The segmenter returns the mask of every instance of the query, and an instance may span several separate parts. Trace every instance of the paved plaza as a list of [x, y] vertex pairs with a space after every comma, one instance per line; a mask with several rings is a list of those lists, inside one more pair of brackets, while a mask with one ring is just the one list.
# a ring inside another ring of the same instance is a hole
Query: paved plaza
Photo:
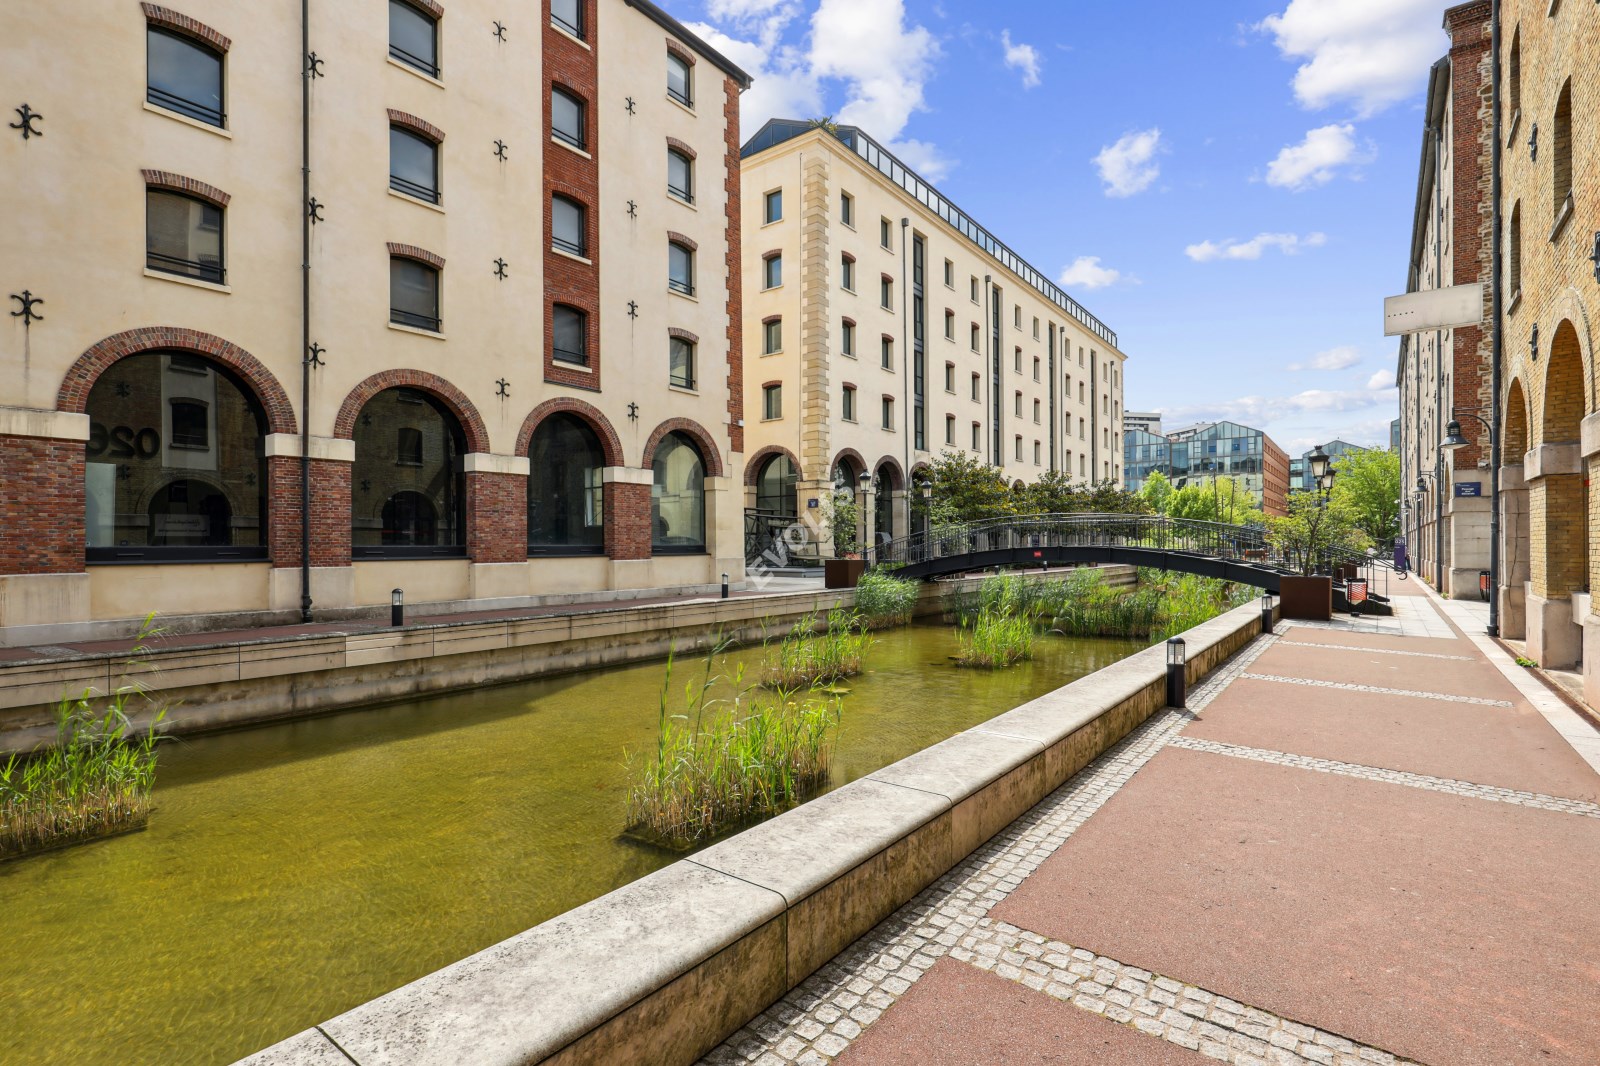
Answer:
[[1591, 1066], [1600, 1059], [1600, 1017], [1591, 1004], [1600, 980], [1600, 734], [1483, 635], [1484, 605], [1441, 601], [1413, 582], [1395, 588], [1395, 617], [1280, 624], [1276, 634], [1255, 641], [1190, 694], [1188, 709], [1162, 711], [709, 1055], [704, 1063], [978, 1066], [994, 1064], [1375, 1064]]

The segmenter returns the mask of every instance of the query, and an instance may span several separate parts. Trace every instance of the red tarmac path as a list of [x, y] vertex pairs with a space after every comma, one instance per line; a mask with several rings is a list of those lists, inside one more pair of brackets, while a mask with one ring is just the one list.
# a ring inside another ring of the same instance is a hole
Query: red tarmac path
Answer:
[[[989, 914], [994, 919], [1431, 1066], [1595, 1066], [1600, 1063], [1600, 816], [1600, 809], [1554, 810], [1464, 795], [1167, 745]], [[1236, 677], [1180, 736], [1593, 802], [1600, 798], [1600, 777], [1470, 641], [1299, 626], [1286, 628], [1245, 672], [1500, 701], [1509, 707]], [[943, 958], [837, 1059], [846, 1066], [1044, 1063], [1205, 1064], [1205, 1057], [955, 959]], [[1472, 661], [1376, 654], [1383, 650], [1469, 657]], [[1236, 1053], [1230, 1062], [1311, 1061], [1287, 1054], [1265, 1061]], [[1432, 612], [1425, 599], [1402, 604], [1402, 610]]]

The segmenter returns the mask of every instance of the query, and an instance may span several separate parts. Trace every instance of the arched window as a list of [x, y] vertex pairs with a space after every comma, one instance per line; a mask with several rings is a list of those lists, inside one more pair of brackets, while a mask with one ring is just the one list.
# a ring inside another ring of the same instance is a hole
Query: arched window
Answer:
[[893, 494], [895, 490], [895, 476], [892, 469], [887, 463], [878, 468], [873, 478], [875, 526], [876, 538], [880, 544], [886, 540], [893, 539], [896, 535], [893, 518]]
[[355, 456], [352, 473], [352, 551], [355, 558], [419, 558], [465, 555], [465, 482], [462, 459], [466, 449], [465, 436], [456, 417], [434, 397], [417, 389], [398, 387], [381, 391], [364, 405], [354, 430]]
[[661, 441], [656, 450], [653, 462], [652, 513], [652, 546], [655, 554], [699, 554], [705, 552], [705, 470], [703, 457], [694, 442], [683, 433], [671, 432]]
[[552, 244], [555, 249], [580, 257], [587, 256], [586, 223], [586, 210], [584, 206], [572, 199], [558, 194], [552, 197]]
[[836, 463], [832, 472], [833, 487], [835, 492], [847, 492], [853, 495], [857, 489], [857, 480], [859, 473], [853, 461], [847, 457], [840, 457]]
[[1568, 209], [1568, 200], [1572, 193], [1572, 148], [1573, 140], [1572, 87], [1569, 79], [1563, 87], [1559, 96], [1555, 113], [1552, 159], [1552, 183], [1554, 216], [1559, 221], [1563, 219]]
[[769, 457], [763, 463], [757, 477], [756, 507], [758, 511], [783, 515], [792, 518], [796, 515], [796, 494], [797, 474], [788, 456], [780, 453]]
[[86, 447], [87, 560], [93, 562], [144, 560], [267, 559], [265, 438], [267, 427], [266, 412], [249, 387], [226, 368], [186, 353], [151, 352], [122, 359], [104, 371], [91, 390], [87, 406], [92, 432]]
[[1514, 298], [1521, 291], [1522, 259], [1522, 230], [1519, 201], [1513, 206], [1509, 230], [1508, 249], [1508, 290]]
[[581, 418], [568, 414], [555, 414], [543, 420], [533, 434], [529, 449], [531, 471], [528, 483], [528, 551], [530, 555], [600, 554], [604, 551], [603, 471], [606, 461], [598, 435]]
[[147, 29], [147, 98], [150, 103], [212, 126], [222, 127], [226, 124], [223, 103], [223, 54], [193, 37], [151, 25]]

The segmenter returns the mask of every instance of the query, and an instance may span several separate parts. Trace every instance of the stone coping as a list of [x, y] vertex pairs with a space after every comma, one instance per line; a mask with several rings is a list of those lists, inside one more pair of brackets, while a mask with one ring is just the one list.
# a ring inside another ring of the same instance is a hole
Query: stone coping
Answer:
[[[514, 1066], [645, 1061], [671, 1066], [693, 1062], [1013, 821], [1165, 704], [1165, 652], [1158, 644], [956, 736], [249, 1057], [238, 1066], [317, 1066], [328, 1061], [371, 1066]], [[1260, 607], [1252, 602], [1185, 632], [1191, 685], [1260, 633]]]

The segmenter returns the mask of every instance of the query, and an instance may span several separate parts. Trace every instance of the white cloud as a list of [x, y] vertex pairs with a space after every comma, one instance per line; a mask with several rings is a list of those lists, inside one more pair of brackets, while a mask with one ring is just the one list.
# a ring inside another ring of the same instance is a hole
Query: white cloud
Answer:
[[689, 24], [689, 28], [709, 44], [751, 75], [754, 84], [741, 97], [741, 126], [746, 137], [771, 117], [811, 118], [822, 111], [821, 88], [803, 64], [803, 56], [776, 43], [784, 20], [781, 14], [773, 18], [770, 25], [761, 27], [758, 40], [752, 41], [733, 37], [706, 23]]
[[1027, 44], [1013, 43], [1008, 29], [1002, 31], [1001, 39], [1004, 50], [1006, 67], [1021, 71], [1023, 78], [1024, 88], [1032, 88], [1040, 85], [1040, 56], [1034, 47]]
[[1230, 420], [1249, 425], [1260, 426], [1300, 416], [1323, 416], [1368, 410], [1380, 406], [1392, 406], [1396, 400], [1391, 386], [1349, 390], [1313, 389], [1282, 397], [1247, 396], [1229, 400], [1193, 404], [1168, 409], [1162, 413], [1173, 425], [1201, 421]]
[[1146, 130], [1129, 132], [1112, 145], [1104, 147], [1093, 160], [1106, 187], [1106, 196], [1118, 198], [1132, 196], [1148, 188], [1159, 175], [1159, 166], [1153, 159], [1161, 147], [1161, 132], [1158, 127]]
[[1100, 256], [1080, 256], [1062, 271], [1058, 278], [1058, 283], [1067, 288], [1099, 289], [1125, 281], [1136, 283], [1134, 279], [1113, 268], [1102, 266]]
[[1295, 95], [1305, 108], [1319, 109], [1340, 101], [1353, 101], [1361, 117], [1367, 117], [1413, 95], [1422, 87], [1429, 66], [1450, 44], [1443, 31], [1440, 0], [1291, 0], [1286, 9], [1263, 20], [1254, 28], [1271, 34], [1284, 57], [1302, 60], [1293, 80]]
[[1358, 166], [1372, 161], [1376, 156], [1376, 147], [1369, 141], [1365, 146], [1357, 145], [1354, 124], [1338, 123], [1309, 130], [1301, 143], [1284, 147], [1268, 166], [1266, 180], [1269, 185], [1300, 191], [1327, 183], [1335, 176], [1338, 168], [1344, 166]]
[[1336, 371], [1346, 369], [1360, 362], [1361, 354], [1357, 348], [1350, 346], [1339, 346], [1316, 354], [1306, 363], [1290, 364], [1287, 369], [1291, 371], [1313, 370], [1326, 371]]
[[1396, 376], [1394, 371], [1388, 370], [1381, 370], [1372, 375], [1367, 384], [1367, 388], [1377, 390], [1394, 388], [1396, 384]]
[[1286, 255], [1294, 255], [1301, 249], [1319, 247], [1326, 243], [1326, 235], [1316, 231], [1303, 237], [1291, 233], [1273, 233], [1263, 232], [1248, 241], [1241, 242], [1232, 238], [1217, 242], [1209, 240], [1187, 246], [1184, 253], [1195, 262], [1210, 262], [1220, 260], [1258, 260], [1267, 248], [1276, 247]]

